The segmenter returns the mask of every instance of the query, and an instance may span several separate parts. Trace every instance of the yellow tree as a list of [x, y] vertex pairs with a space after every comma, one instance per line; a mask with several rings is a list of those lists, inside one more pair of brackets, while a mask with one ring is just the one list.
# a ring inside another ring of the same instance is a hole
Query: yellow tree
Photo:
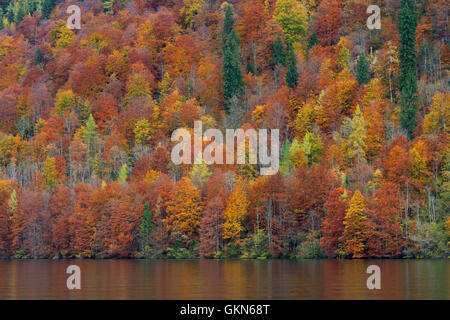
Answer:
[[366, 123], [364, 118], [360, 110], [359, 106], [357, 106], [354, 116], [351, 122], [351, 127], [352, 131], [349, 137], [350, 157], [352, 158], [357, 157], [358, 161], [365, 160], [366, 148], [367, 150], [366, 141]]
[[295, 0], [278, 0], [276, 3], [276, 9], [275, 7], [274, 17], [283, 30], [284, 35], [288, 43], [292, 43], [297, 42], [303, 40], [306, 34], [307, 30], [307, 26], [308, 14], [307, 10], [302, 3]]
[[347, 209], [343, 224], [344, 224], [344, 230], [343, 239], [345, 240], [344, 245], [344, 254], [350, 255], [354, 258], [360, 258], [365, 257], [365, 232], [367, 228], [366, 223], [367, 217], [365, 213], [366, 209], [365, 199], [359, 190], [357, 189], [350, 202], [349, 208]]
[[192, 183], [189, 178], [183, 177], [176, 185], [168, 202], [167, 211], [168, 216], [164, 221], [168, 229], [174, 238], [181, 237], [187, 240], [192, 239], [197, 234], [202, 210], [200, 192]]
[[423, 129], [424, 133], [430, 135], [435, 134], [437, 135], [442, 132], [448, 135], [448, 129], [450, 125], [450, 93], [446, 92], [445, 93], [437, 92], [433, 98], [433, 102], [430, 108], [429, 113], [425, 116], [423, 125]]
[[223, 236], [224, 239], [230, 239], [230, 241], [236, 240], [240, 240], [241, 233], [244, 229], [243, 225], [243, 221], [247, 213], [248, 203], [245, 193], [242, 186], [242, 180], [238, 179], [235, 183], [235, 188], [228, 201], [226, 209], [224, 213]]
[[59, 20], [56, 24], [54, 28], [50, 31], [50, 40], [52, 45], [57, 48], [65, 48], [72, 43], [76, 36], [74, 32], [68, 28], [66, 22], [63, 20]]
[[76, 106], [76, 97], [71, 89], [65, 90], [61, 89], [57, 91], [55, 102], [55, 107], [54, 109], [56, 113], [60, 116], [62, 116], [66, 110], [70, 110]]
[[428, 187], [431, 182], [432, 178], [432, 174], [427, 165], [429, 157], [429, 152], [425, 141], [420, 139], [414, 143], [413, 147], [410, 151], [410, 156], [412, 168], [411, 169], [411, 175], [412, 181], [420, 193], [425, 193], [425, 189]]
[[56, 166], [56, 161], [54, 157], [47, 157], [45, 162], [44, 165], [44, 177], [46, 186], [51, 190], [52, 190], [57, 186], [58, 182], [58, 172]]
[[143, 144], [147, 143], [150, 138], [150, 136], [151, 130], [149, 121], [146, 119], [141, 119], [136, 123], [134, 131], [136, 144]]

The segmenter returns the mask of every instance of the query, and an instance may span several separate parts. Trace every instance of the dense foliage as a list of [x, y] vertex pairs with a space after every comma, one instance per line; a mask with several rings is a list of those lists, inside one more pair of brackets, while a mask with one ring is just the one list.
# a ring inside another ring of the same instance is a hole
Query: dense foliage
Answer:
[[[24, 0], [2, 0], [0, 18], [0, 257], [27, 258], [97, 257], [217, 258], [230, 257], [256, 258], [377, 257], [448, 257], [450, 241], [450, 138], [449, 50], [447, 1], [443, 0], [412, 1], [408, 0], [375, 1], [381, 8], [381, 30], [369, 30], [366, 25], [367, 0], [257, 0], [224, 2], [219, 0], [86, 0], [82, 1]], [[181, 126], [192, 130], [195, 120], [202, 120], [204, 128], [279, 128], [282, 148], [279, 173], [260, 177], [258, 165], [173, 165], [170, 157], [172, 132]], [[66, 24], [68, 5], [79, 4], [82, 12], [81, 30], [70, 30]]]

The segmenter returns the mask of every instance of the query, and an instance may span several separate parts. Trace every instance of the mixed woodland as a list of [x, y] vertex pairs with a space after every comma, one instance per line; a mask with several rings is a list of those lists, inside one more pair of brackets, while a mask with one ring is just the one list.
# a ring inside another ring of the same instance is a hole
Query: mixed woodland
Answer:
[[[261, 0], [235, 1], [205, 0], [0, 0], [0, 258], [216, 258], [436, 258], [449, 256], [450, 236], [450, 125], [448, 1], [442, 0]], [[175, 165], [171, 160], [172, 134], [178, 127], [193, 131], [194, 121], [202, 121], [203, 128], [280, 129], [280, 170], [274, 175], [260, 176], [259, 165], [249, 164], [222, 165], [192, 164]], [[370, 5], [380, 6], [381, 29], [368, 29], [366, 9]], [[69, 29], [67, 22], [69, 5], [81, 7], [81, 29]]]

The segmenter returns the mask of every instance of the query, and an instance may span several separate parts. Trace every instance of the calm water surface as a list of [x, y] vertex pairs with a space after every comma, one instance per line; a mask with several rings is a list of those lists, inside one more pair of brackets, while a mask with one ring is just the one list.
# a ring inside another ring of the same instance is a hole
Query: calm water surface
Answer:
[[[47, 260], [19, 261], [4, 261], [0, 262], [0, 299], [425, 299], [450, 299], [450, 265], [448, 260], [315, 260], [293, 261], [284, 260], [246, 261], [239, 260], [225, 261], [203, 260], [176, 261], [134, 260], [71, 260], [51, 261]], [[66, 286], [67, 275], [66, 268], [73, 263], [81, 268], [82, 290], [68, 290]], [[366, 270], [371, 263], [381, 267], [381, 290], [368, 290], [366, 286], [367, 275]]]

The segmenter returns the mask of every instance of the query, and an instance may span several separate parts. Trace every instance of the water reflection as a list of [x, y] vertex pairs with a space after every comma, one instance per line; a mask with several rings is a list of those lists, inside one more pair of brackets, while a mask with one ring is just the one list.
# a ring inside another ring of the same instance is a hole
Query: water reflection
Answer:
[[[205, 260], [174, 261], [134, 260], [88, 260], [54, 261], [43, 260], [23, 261], [4, 261], [0, 262], [0, 299], [424, 299], [450, 299], [449, 260], [304, 260], [300, 261], [274, 260], [261, 261], [257, 260], [229, 260], [225, 261]], [[77, 264], [82, 269], [82, 289], [71, 291], [66, 288], [66, 268], [71, 264]], [[367, 275], [366, 270], [370, 264], [380, 265], [382, 290], [368, 290], [366, 286]]]

